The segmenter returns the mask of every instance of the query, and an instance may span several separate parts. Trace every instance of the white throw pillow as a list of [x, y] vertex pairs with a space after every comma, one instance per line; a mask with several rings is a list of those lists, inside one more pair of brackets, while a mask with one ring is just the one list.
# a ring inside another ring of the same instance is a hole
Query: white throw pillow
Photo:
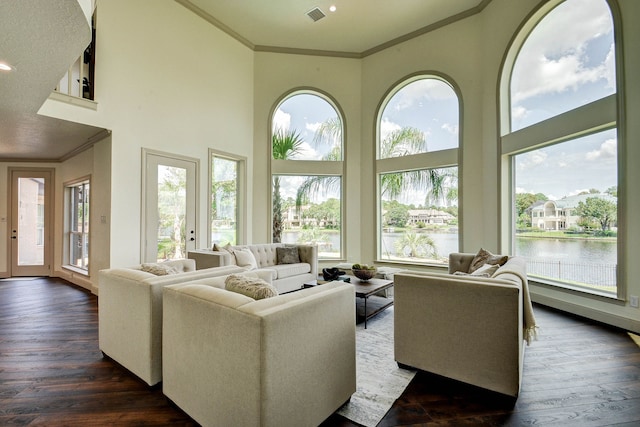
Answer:
[[246, 248], [242, 249], [238, 249], [233, 252], [235, 256], [237, 265], [243, 267], [247, 267], [252, 270], [257, 268], [257, 262], [252, 252], [249, 249]]

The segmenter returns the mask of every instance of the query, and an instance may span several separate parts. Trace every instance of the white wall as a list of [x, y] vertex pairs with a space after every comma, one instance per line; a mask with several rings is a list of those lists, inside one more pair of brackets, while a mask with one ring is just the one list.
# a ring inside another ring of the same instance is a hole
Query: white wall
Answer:
[[200, 159], [199, 190], [200, 209], [198, 216], [197, 242], [200, 247], [207, 246], [207, 201], [208, 147], [248, 157], [248, 179], [252, 180], [253, 118], [253, 52], [172, 0], [157, 0], [152, 3], [142, 0], [112, 0], [101, 3], [97, 11], [96, 60], [96, 92], [97, 112], [61, 105], [48, 105], [47, 114], [111, 129], [111, 197], [109, 201], [101, 200], [101, 205], [112, 208], [107, 222], [110, 227], [110, 244], [109, 262], [112, 267], [132, 265], [140, 262], [141, 150], [146, 148]]

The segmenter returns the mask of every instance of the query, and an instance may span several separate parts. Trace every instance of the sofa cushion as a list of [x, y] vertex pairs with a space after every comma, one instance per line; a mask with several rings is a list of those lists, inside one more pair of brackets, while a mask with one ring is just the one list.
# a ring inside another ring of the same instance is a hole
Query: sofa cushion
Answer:
[[235, 257], [237, 266], [246, 267], [250, 269], [257, 269], [257, 262], [255, 257], [251, 250], [247, 249], [237, 249], [233, 251]]
[[225, 289], [234, 292], [239, 293], [257, 300], [277, 296], [278, 294], [277, 290], [267, 282], [259, 278], [242, 275], [231, 274], [225, 280]]
[[276, 247], [277, 260], [277, 264], [289, 264], [300, 263], [300, 259], [297, 247], [284, 246], [286, 247]]
[[158, 263], [143, 263], [140, 269], [145, 272], [153, 274], [157, 276], [161, 276], [173, 274], [178, 274], [180, 270], [170, 265], [165, 265]]
[[470, 265], [468, 273], [472, 273], [481, 267], [486, 264], [502, 266], [507, 262], [508, 256], [495, 255], [485, 249], [481, 248], [472, 261]]
[[309, 264], [305, 263], [298, 263], [294, 264], [280, 264], [268, 267], [269, 269], [274, 270], [277, 275], [276, 279], [281, 279], [298, 275], [309, 273], [311, 272], [311, 268]]

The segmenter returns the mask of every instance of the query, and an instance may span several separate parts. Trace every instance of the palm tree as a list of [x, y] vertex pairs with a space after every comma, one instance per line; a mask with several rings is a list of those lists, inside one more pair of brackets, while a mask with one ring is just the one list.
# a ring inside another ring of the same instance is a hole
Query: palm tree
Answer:
[[396, 251], [402, 256], [407, 248], [409, 251], [409, 257], [414, 258], [421, 257], [428, 257], [436, 259], [438, 256], [436, 245], [432, 238], [427, 235], [408, 231], [403, 234], [402, 238], [397, 241], [395, 245], [396, 247]]
[[[290, 159], [301, 152], [302, 148], [303, 140], [299, 133], [294, 130], [286, 130], [279, 128], [272, 134], [272, 155], [275, 160], [285, 160]], [[273, 243], [280, 243], [282, 234], [282, 202], [280, 192], [280, 176], [273, 176]]]

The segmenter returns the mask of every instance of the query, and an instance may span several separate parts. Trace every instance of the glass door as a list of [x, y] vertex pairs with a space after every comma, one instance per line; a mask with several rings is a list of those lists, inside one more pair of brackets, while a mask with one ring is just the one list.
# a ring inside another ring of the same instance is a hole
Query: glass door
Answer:
[[143, 251], [142, 262], [160, 262], [165, 260], [187, 258], [187, 251], [196, 249], [196, 194], [197, 160], [174, 157], [167, 154], [150, 152], [146, 151], [144, 156], [146, 165], [145, 183], [144, 184], [145, 204], [143, 212], [143, 240], [142, 245]]
[[50, 257], [51, 251], [50, 226], [51, 192], [52, 170], [27, 170], [11, 169], [11, 176], [11, 276], [50, 276], [51, 264]]

